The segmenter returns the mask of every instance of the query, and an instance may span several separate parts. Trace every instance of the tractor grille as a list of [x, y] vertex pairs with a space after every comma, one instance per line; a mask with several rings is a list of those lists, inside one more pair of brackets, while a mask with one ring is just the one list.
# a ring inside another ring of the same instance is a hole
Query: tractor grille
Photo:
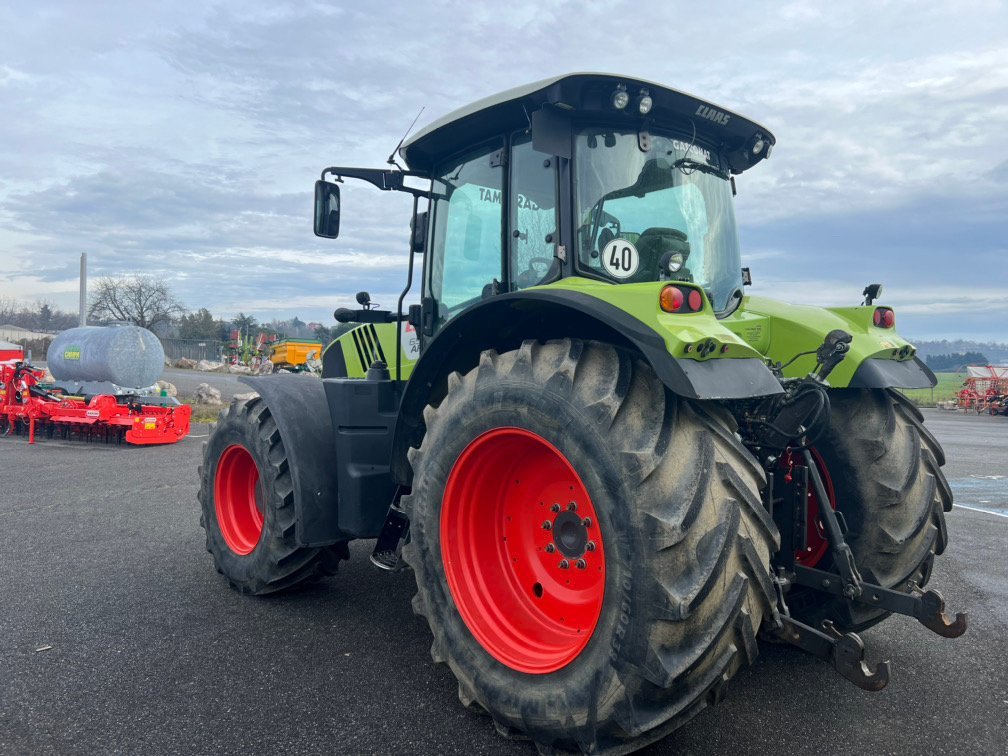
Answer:
[[375, 324], [365, 324], [355, 329], [350, 332], [355, 346], [362, 370], [366, 371], [376, 360], [380, 360], [387, 365], [388, 363], [379, 340]]

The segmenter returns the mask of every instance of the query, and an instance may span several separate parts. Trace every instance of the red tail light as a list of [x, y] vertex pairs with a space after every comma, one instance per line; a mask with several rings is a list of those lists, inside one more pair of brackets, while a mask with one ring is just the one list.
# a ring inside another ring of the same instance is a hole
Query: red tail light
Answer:
[[882, 307], [874, 309], [873, 318], [873, 322], [876, 327], [885, 328], [893, 328], [895, 324], [895, 315], [893, 309]]
[[659, 303], [662, 310], [669, 313], [684, 312], [700, 312], [703, 308], [703, 298], [699, 290], [690, 288], [668, 285], [663, 288], [660, 294]]

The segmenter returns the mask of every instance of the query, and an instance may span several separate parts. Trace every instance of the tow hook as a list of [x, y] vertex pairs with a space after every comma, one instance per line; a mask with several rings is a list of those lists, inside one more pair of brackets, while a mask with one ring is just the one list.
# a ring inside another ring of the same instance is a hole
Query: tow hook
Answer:
[[821, 631], [787, 616], [782, 616], [783, 627], [775, 633], [775, 637], [798, 647], [810, 654], [830, 663], [840, 675], [860, 688], [872, 692], [881, 690], [888, 684], [890, 677], [890, 662], [884, 661], [872, 668], [864, 661], [865, 649], [862, 639], [854, 632], [840, 633], [830, 621], [824, 621]]

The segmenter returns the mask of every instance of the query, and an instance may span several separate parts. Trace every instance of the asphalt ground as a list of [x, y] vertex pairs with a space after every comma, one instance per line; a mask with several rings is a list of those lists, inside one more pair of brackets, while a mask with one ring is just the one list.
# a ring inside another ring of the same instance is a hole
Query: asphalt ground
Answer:
[[[369, 543], [355, 543], [338, 576], [291, 595], [260, 599], [237, 596], [213, 569], [198, 522], [196, 491], [203, 427], [175, 446], [156, 448], [111, 447], [48, 440], [30, 448], [21, 437], [0, 438], [0, 753], [146, 753], [533, 754], [531, 745], [501, 739], [489, 720], [462, 709], [450, 671], [429, 661], [430, 630], [409, 608], [414, 587], [411, 573], [385, 574], [368, 563]], [[828, 666], [791, 648], [763, 645], [757, 663], [734, 678], [724, 701], [644, 752], [649, 754], [800, 753], [866, 754], [1006, 753], [1008, 744], [1008, 517], [956, 507], [948, 516], [951, 546], [937, 564], [932, 582], [947, 597], [950, 610], [969, 610], [971, 628], [961, 639], [943, 640], [908, 618], [896, 617], [863, 634], [871, 660], [892, 660], [892, 682], [880, 693], [865, 693], [839, 678]], [[945, 445], [959, 505], [1008, 508], [1008, 480], [983, 478], [1008, 471], [1008, 418], [979, 418], [931, 411], [929, 424]], [[976, 492], [969, 483], [986, 480]]]

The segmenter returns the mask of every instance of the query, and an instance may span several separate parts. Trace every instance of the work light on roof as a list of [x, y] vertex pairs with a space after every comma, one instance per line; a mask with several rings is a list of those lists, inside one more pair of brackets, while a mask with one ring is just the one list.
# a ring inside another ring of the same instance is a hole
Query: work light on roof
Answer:
[[757, 156], [762, 153], [767, 144], [763, 135], [758, 132], [753, 141], [751, 149], [753, 155]]
[[628, 93], [627, 93], [625, 85], [619, 84], [612, 94], [611, 101], [614, 108], [618, 110], [622, 110], [627, 107], [630, 98]]
[[647, 89], [642, 89], [639, 94], [636, 101], [638, 110], [641, 115], [646, 115], [652, 110], [653, 101]]

